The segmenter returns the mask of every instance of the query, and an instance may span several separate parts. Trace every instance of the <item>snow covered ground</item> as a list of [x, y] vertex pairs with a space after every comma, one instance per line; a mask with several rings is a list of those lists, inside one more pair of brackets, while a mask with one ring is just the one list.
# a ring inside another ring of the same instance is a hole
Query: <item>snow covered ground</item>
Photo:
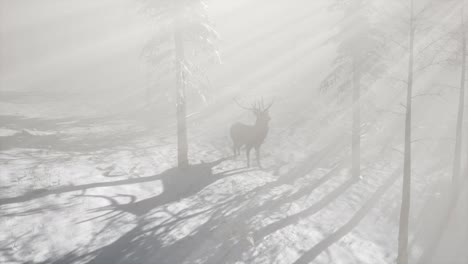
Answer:
[[[311, 1], [227, 0], [210, 1], [211, 14], [221, 37], [220, 50], [222, 64], [206, 69], [212, 86], [206, 94], [208, 105], [201, 108], [197, 90], [187, 89], [189, 120], [188, 124], [190, 167], [184, 171], [176, 168], [176, 144], [173, 103], [159, 97], [174, 93], [174, 81], [167, 85], [146, 74], [141, 53], [152, 33], [132, 0], [82, 1], [3, 1], [1, 10], [0, 109], [0, 263], [190, 264], [252, 264], [289, 263], [342, 264], [395, 264], [401, 198], [403, 125], [405, 87], [399, 79], [406, 78], [406, 59], [403, 53], [395, 53], [397, 62], [389, 66], [390, 73], [362, 88], [362, 180], [352, 179], [350, 171], [351, 119], [351, 92], [320, 92], [321, 83], [330, 72], [337, 57], [334, 35], [341, 17], [330, 11], [330, 0]], [[439, 86], [458, 86], [458, 70], [448, 73], [437, 69], [418, 76], [414, 86], [413, 154], [410, 226], [410, 264], [468, 264], [468, 184], [450, 210], [450, 182], [457, 96], [456, 89], [443, 89]], [[269, 133], [262, 150], [264, 168], [246, 168], [245, 156], [233, 158], [228, 134], [229, 124], [238, 121], [253, 123], [252, 115], [236, 106], [232, 99], [239, 98], [247, 102], [263, 96], [276, 99], [270, 111], [272, 119]], [[152, 109], [142, 107], [152, 102], [158, 104]]]
[[[332, 135], [329, 131], [316, 131], [305, 124], [291, 131], [282, 126], [273, 128], [264, 148], [264, 169], [246, 168], [244, 157], [232, 158], [226, 130], [217, 127], [219, 114], [190, 121], [190, 154], [192, 166], [185, 171], [174, 168], [176, 156], [172, 125], [164, 130], [149, 129], [135, 122], [119, 119], [50, 120], [46, 122], [33, 119], [19, 121], [11, 117], [2, 127], [0, 215], [0, 263], [316, 263], [394, 263], [396, 256], [401, 183], [401, 155], [396, 151], [387, 152], [374, 161], [363, 164], [362, 180], [353, 180], [349, 174], [348, 137]], [[443, 171], [434, 164], [426, 170], [415, 172], [413, 186], [411, 252], [412, 263], [430, 263], [423, 260], [439, 260], [432, 263], [467, 263], [466, 251], [459, 248], [444, 249], [444, 240], [459, 239], [458, 246], [466, 245], [466, 236], [461, 232], [445, 231], [440, 245], [430, 245], [431, 229], [443, 218], [432, 213], [435, 207], [444, 205]], [[450, 224], [466, 231], [466, 192]], [[305, 128], [312, 132], [315, 137], [304, 137]]]

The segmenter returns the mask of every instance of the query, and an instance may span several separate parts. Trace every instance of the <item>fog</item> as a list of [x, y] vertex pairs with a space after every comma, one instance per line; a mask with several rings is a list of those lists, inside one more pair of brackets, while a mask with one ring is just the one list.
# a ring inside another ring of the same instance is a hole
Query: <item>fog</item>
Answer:
[[468, 155], [466, 85], [468, 2], [461, 0], [235, 0], [96, 0], [0, 1], [0, 263], [369, 263], [427, 264], [468, 263]]

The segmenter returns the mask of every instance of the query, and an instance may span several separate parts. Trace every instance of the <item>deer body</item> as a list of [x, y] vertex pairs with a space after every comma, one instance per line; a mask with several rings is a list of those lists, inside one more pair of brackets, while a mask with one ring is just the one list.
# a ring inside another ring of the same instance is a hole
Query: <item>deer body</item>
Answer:
[[254, 113], [256, 117], [256, 121], [254, 125], [247, 125], [239, 122], [232, 125], [230, 131], [231, 137], [233, 142], [233, 146], [234, 156], [240, 155], [240, 148], [245, 146], [247, 161], [247, 167], [251, 166], [250, 165], [250, 151], [254, 148], [256, 152], [256, 156], [257, 162], [259, 167], [261, 167], [260, 158], [260, 147], [264, 142], [268, 133], [269, 128], [268, 124], [270, 120], [268, 112], [269, 107], [265, 108], [263, 106], [263, 101], [262, 103], [249, 109]]

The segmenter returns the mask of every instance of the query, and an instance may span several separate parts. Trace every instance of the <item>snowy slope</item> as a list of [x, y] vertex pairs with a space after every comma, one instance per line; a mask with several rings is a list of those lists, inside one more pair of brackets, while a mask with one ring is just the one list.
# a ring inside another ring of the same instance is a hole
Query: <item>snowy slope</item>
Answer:
[[[86, 130], [80, 123], [66, 123], [60, 133], [64, 139], [51, 140], [50, 147], [45, 149], [35, 148], [32, 140], [29, 147], [3, 149], [1, 153], [1, 246], [0, 257], [2, 263], [197, 263], [392, 263], [396, 256], [396, 248], [401, 176], [399, 153], [390, 151], [375, 162], [364, 164], [363, 179], [358, 182], [350, 178], [347, 161], [347, 136], [310, 138], [301, 136], [301, 129], [291, 132], [279, 128], [273, 129], [264, 149], [264, 164], [267, 169], [245, 168], [244, 156], [232, 159], [225, 131], [209, 126], [217, 123], [214, 116], [191, 122], [191, 166], [186, 172], [173, 168], [176, 154], [170, 125], [167, 131], [156, 133], [125, 121], [103, 121], [93, 124], [93, 131]], [[427, 199], [427, 188], [431, 188], [437, 169], [430, 169], [422, 173], [415, 173], [413, 220], [415, 222]], [[102, 139], [120, 134], [108, 145], [79, 145], [79, 139]], [[45, 132], [31, 132], [27, 129], [28, 137], [42, 137]], [[416, 240], [416, 254], [425, 248]], [[301, 145], [316, 146], [307, 151], [300, 149]], [[280, 148], [274, 142], [283, 142]], [[331, 135], [330, 131], [318, 132]]]

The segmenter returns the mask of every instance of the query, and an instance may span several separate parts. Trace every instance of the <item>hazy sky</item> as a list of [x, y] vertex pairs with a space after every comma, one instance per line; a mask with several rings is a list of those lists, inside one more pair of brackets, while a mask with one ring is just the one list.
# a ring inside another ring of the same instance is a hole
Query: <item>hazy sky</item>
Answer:
[[16, 1], [2, 0], [0, 6], [0, 36], [1, 40], [0, 59], [1, 67], [0, 78], [2, 90], [33, 90], [50, 91], [59, 90], [72, 92], [76, 90], [85, 91], [103, 89], [110, 89], [116, 86], [122, 87], [142, 83], [139, 65], [139, 54], [143, 40], [144, 23], [142, 17], [137, 15], [135, 2], [131, 0], [105, 0], [101, 1], [87, 0], [76, 1], [66, 0], [55, 0], [33, 1], [20, 0]]
[[[79, 1], [65, 0], [48, 0], [38, 1], [16, 0], [0, 0], [0, 64], [0, 83], [1, 91], [25, 91], [53, 96], [60, 94], [88, 95], [108, 97], [126, 95], [122, 98], [144, 96], [145, 87], [149, 82], [146, 65], [140, 56], [141, 51], [150, 35], [148, 19], [139, 12], [139, 2], [135, 0], [83, 0]], [[221, 37], [219, 47], [224, 64], [210, 72], [210, 76], [218, 91], [228, 86], [236, 86], [246, 90], [285, 83], [285, 74], [290, 75], [293, 68], [304, 63], [303, 69], [310, 71], [310, 62], [314, 63], [318, 68], [324, 62], [316, 52], [330, 33], [325, 22], [327, 18], [325, 1], [311, 1], [296, 0], [294, 5], [290, 1], [278, 0], [240, 1], [212, 0], [209, 7], [209, 12]], [[306, 61], [307, 54], [315, 59]], [[281, 82], [271, 77], [282, 78]]]
[[[151, 84], [156, 89], [172, 92], [173, 84], [163, 85], [151, 83], [152, 79], [148, 74], [148, 67], [140, 56], [143, 47], [152, 34], [148, 18], [139, 11], [139, 0], [79, 0], [46, 0], [38, 1], [16, 0], [0, 0], [0, 91], [22, 91], [37, 94], [44, 100], [53, 98], [58, 103], [72, 98], [76, 105], [94, 104], [108, 108], [116, 104], [120, 105], [144, 104], [146, 87]], [[317, 91], [335, 56], [334, 45], [330, 41], [339, 17], [329, 11], [330, 1], [324, 0], [235, 0], [210, 0], [209, 13], [221, 38], [219, 49], [223, 63], [209, 68], [208, 75], [213, 85], [211, 93], [221, 96], [225, 94], [249, 98], [265, 95], [280, 97], [299, 97], [305, 100], [323, 100], [312, 93]], [[405, 59], [401, 55], [403, 67], [398, 64], [394, 68], [405, 69]], [[12, 106], [2, 106], [2, 110], [10, 110]]]

